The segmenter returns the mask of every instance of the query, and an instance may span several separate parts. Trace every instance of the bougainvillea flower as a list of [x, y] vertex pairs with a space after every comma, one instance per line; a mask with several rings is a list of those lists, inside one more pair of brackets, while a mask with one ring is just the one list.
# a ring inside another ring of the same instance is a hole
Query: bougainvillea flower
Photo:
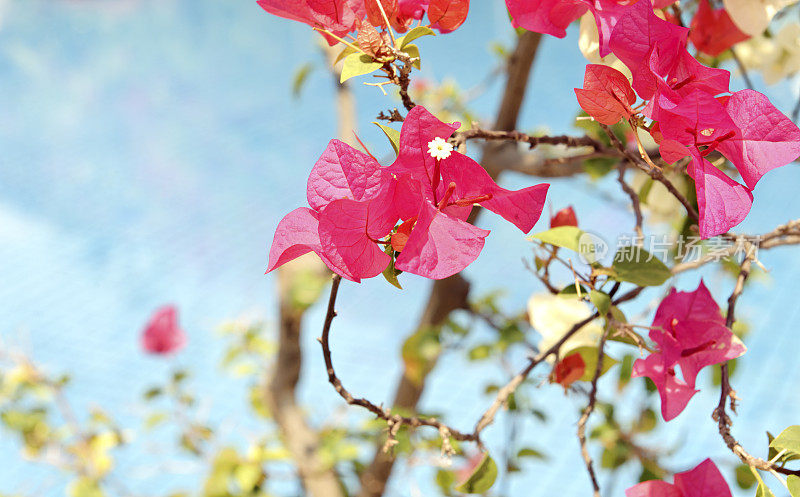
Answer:
[[[561, 38], [566, 37], [566, 28], [588, 11], [592, 12], [597, 27], [599, 38], [599, 57], [604, 57], [612, 51], [609, 43], [611, 34], [619, 18], [630, 7], [631, 2], [624, 0], [506, 0], [506, 5], [512, 17], [512, 22], [515, 27], [521, 27], [527, 30], [551, 35]], [[644, 0], [655, 8], [662, 8], [672, 4], [676, 0]]]
[[574, 353], [569, 355], [557, 363], [553, 369], [550, 382], [562, 385], [566, 389], [573, 383], [581, 379], [584, 375], [586, 367], [585, 363], [580, 353]]
[[589, 8], [588, 2], [581, 0], [543, 0], [539, 1], [525, 0], [506, 0], [506, 5], [512, 18], [513, 27], [521, 27], [530, 31], [547, 34], [561, 38], [566, 37], [566, 28], [574, 21], [583, 15]]
[[731, 497], [731, 491], [720, 471], [711, 459], [707, 459], [691, 470], [675, 474], [673, 484], [658, 480], [652, 480], [640, 483], [626, 490], [626, 497]]
[[616, 124], [623, 118], [629, 118], [632, 113], [631, 106], [636, 102], [636, 96], [626, 76], [615, 69], [604, 65], [590, 64], [586, 66], [583, 89], [575, 89], [579, 105], [591, 116], [597, 121], [603, 124], [610, 125]]
[[[507, 190], [497, 185], [480, 165], [468, 157], [453, 151], [453, 147], [447, 140], [460, 125], [441, 122], [421, 106], [416, 106], [406, 117], [401, 131], [397, 159], [391, 166], [383, 167], [371, 156], [363, 153], [338, 140], [332, 140], [310, 173], [307, 188], [308, 208], [295, 209], [280, 221], [270, 251], [267, 273], [298, 256], [314, 251], [337, 274], [356, 282], [380, 274], [392, 259], [381, 246], [391, 245], [399, 254], [395, 267], [401, 270], [436, 279], [444, 278], [462, 270], [478, 257], [488, 232], [465, 222], [474, 205], [479, 204], [507, 219], [527, 234], [541, 215], [548, 185], [538, 185], [517, 191]], [[403, 222], [395, 228], [398, 220]]]
[[[746, 347], [727, 327], [718, 306], [702, 281], [694, 292], [678, 292], [673, 288], [670, 293], [660, 304], [653, 322], [649, 337], [657, 346], [657, 350], [646, 358], [635, 360], [632, 377], [646, 376], [652, 379], [659, 391], [663, 418], [668, 421], [680, 414], [695, 392], [695, 383], [698, 372], [704, 367], [721, 363], [737, 358], [745, 353]], [[676, 366], [680, 368], [682, 379], [676, 375]]]
[[408, 19], [421, 20], [429, 6], [430, 0], [398, 0], [399, 11], [401, 16]]
[[176, 308], [171, 305], [166, 305], [157, 309], [153, 314], [142, 332], [141, 339], [141, 343], [144, 350], [149, 353], [156, 354], [168, 354], [176, 351], [180, 349], [186, 344], [187, 340], [186, 333], [178, 326], [178, 317]]
[[744, 32], [753, 36], [761, 34], [765, 31], [773, 17], [783, 8], [792, 4], [797, 3], [797, 0], [723, 0], [723, 4], [725, 8], [729, 13], [734, 23]]
[[394, 203], [398, 217], [405, 221], [416, 218], [403, 250], [397, 258], [396, 265], [398, 269], [434, 279], [440, 279], [459, 272], [477, 258], [489, 233], [465, 222], [474, 204], [479, 204], [509, 221], [526, 233], [531, 230], [541, 214], [549, 185], [542, 184], [515, 191], [507, 190], [497, 185], [481, 166], [469, 157], [454, 151], [446, 140], [460, 127], [459, 123], [443, 123], [421, 106], [416, 106], [406, 117], [401, 130], [398, 158], [387, 170], [396, 180]]
[[[271, 14], [288, 19], [298, 21], [320, 29], [324, 29], [340, 37], [356, 29], [357, 25], [365, 16], [364, 0], [299, 0], [295, 1], [275, 0], [257, 0], [258, 5]], [[330, 45], [335, 45], [338, 41], [325, 36]]]
[[268, 272], [301, 255], [313, 251], [337, 274], [356, 282], [380, 274], [391, 260], [378, 246], [377, 241], [391, 231], [397, 219], [391, 202], [394, 197], [394, 184], [385, 169], [371, 157], [338, 140], [332, 140], [312, 170], [307, 184], [307, 196], [310, 208], [298, 208], [288, 214], [278, 225], [269, 256]]
[[687, 45], [688, 29], [675, 25], [656, 16], [648, 1], [640, 1], [625, 9], [615, 25], [610, 38], [610, 49], [621, 61], [627, 65], [633, 75], [633, 87], [641, 98], [646, 100], [650, 99], [657, 89], [655, 81], [658, 77], [666, 77]]
[[738, 131], [736, 135], [720, 143], [718, 148], [737, 168], [747, 186], [752, 190], [763, 175], [770, 170], [788, 164], [800, 156], [800, 128], [786, 116], [773, 106], [766, 96], [756, 91], [746, 89], [734, 93], [726, 103], [725, 110], [732, 120]]
[[461, 26], [466, 20], [469, 8], [469, 0], [429, 0], [428, 11], [428, 17], [432, 28], [436, 29], [443, 33], [451, 32]]
[[550, 223], [550, 227], [553, 228], [561, 226], [571, 226], [578, 227], [578, 222], [576, 214], [572, 206], [569, 206], [565, 208], [560, 210], [554, 214], [551, 218]]
[[723, 8], [713, 9], [707, 0], [700, 0], [697, 11], [692, 21], [689, 38], [696, 48], [702, 52], [712, 56], [717, 56], [727, 50], [735, 44], [748, 39], [751, 36], [743, 32], [735, 25], [727, 11]]

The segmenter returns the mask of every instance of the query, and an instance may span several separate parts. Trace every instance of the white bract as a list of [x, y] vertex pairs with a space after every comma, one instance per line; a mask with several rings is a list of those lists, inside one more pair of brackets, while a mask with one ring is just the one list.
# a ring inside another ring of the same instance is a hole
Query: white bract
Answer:
[[795, 3], [799, 0], [723, 0], [724, 6], [733, 21], [743, 32], [752, 36], [760, 35], [765, 31], [773, 17], [783, 8]]
[[[577, 323], [589, 317], [592, 313], [587, 305], [577, 299], [549, 294], [533, 294], [528, 301], [528, 314], [531, 325], [542, 337], [538, 345], [540, 351], [544, 352], [554, 345]], [[565, 342], [561, 349], [561, 357], [566, 356], [568, 352], [584, 346], [590, 346], [597, 347], [602, 335], [602, 327], [594, 320], [584, 327]]]
[[591, 12], [587, 12], [581, 17], [578, 43], [580, 51], [588, 61], [594, 64], [602, 64], [613, 68], [621, 72], [630, 80], [632, 79], [631, 73], [627, 66], [612, 53], [604, 57], [600, 57], [599, 52], [600, 45], [599, 40], [599, 34], [594, 16]]

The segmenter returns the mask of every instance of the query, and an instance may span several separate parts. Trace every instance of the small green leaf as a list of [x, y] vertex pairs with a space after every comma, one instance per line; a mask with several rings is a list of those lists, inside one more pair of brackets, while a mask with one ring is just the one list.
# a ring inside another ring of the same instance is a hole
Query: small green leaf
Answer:
[[390, 256], [390, 262], [387, 266], [382, 273], [387, 282], [398, 288], [402, 290], [402, 286], [401, 286], [397, 277], [401, 272], [395, 268], [395, 259], [394, 252], [393, 248], [391, 244], [386, 244], [385, 252]]
[[757, 481], [750, 470], [749, 466], [745, 464], [741, 464], [736, 467], [735, 472], [736, 480], [737, 484], [740, 488], [745, 490], [750, 488], [755, 485]]
[[545, 454], [535, 449], [531, 448], [524, 448], [519, 450], [517, 454], [517, 458], [529, 457], [532, 458], [539, 459], [543, 460], [547, 458]]
[[295, 73], [293, 80], [292, 89], [292, 94], [295, 99], [299, 98], [302, 92], [303, 87], [314, 68], [314, 64], [307, 62], [298, 68]]
[[[598, 347], [584, 346], [571, 350], [563, 355], [565, 357], [577, 353], [580, 355], [585, 365], [584, 373], [579, 381], [592, 381], [596, 371], [598, 356]], [[603, 363], [601, 371], [601, 376], [607, 372], [611, 367], [619, 362], [615, 359], [604, 353], [603, 359]]]
[[569, 249], [579, 253], [580, 248], [579, 239], [584, 232], [575, 226], [560, 226], [537, 234], [531, 235], [528, 239], [537, 239], [552, 245]]
[[482, 344], [475, 347], [469, 350], [468, 355], [469, 359], [473, 361], [485, 359], [491, 355], [492, 349], [491, 345], [486, 344]]
[[758, 482], [757, 492], [756, 493], [756, 497], [775, 497], [771, 490], [767, 486], [764, 482], [757, 470], [750, 466], [751, 471], [756, 478]]
[[498, 470], [495, 463], [488, 453], [485, 453], [482, 459], [470, 476], [462, 483], [455, 488], [456, 491], [464, 493], [476, 494], [483, 493], [489, 490], [494, 483], [497, 477]]
[[412, 44], [407, 46], [402, 50], [412, 58], [417, 58], [412, 64], [412, 66], [418, 69], [421, 69], [421, 58], [420, 54], [419, 49], [416, 45]]
[[789, 475], [787, 478], [787, 484], [791, 497], [800, 497], [800, 477], [793, 475]]
[[353, 46], [348, 45], [342, 50], [334, 61], [334, 65], [341, 61], [346, 57], [359, 51], [352, 47], [358, 45], [357, 41], [352, 43]]
[[610, 309], [611, 305], [611, 299], [609, 295], [603, 292], [595, 290], [591, 290], [590, 295], [590, 299], [597, 309], [600, 315], [601, 316], [605, 316]]
[[424, 36], [436, 36], [435, 32], [431, 28], [424, 26], [419, 26], [412, 29], [404, 36], [398, 41], [401, 50], [403, 50], [408, 44], [417, 39]]
[[389, 140], [396, 154], [399, 154], [399, 146], [400, 132], [393, 128], [384, 125], [377, 122], [373, 122], [373, 124], [377, 125], [383, 132]]
[[619, 249], [614, 258], [612, 269], [615, 273], [613, 277], [619, 281], [629, 282], [641, 286], [659, 286], [668, 280], [671, 276], [671, 272], [665, 264], [656, 258], [652, 257], [648, 252], [635, 246], [626, 246]]
[[800, 456], [800, 425], [793, 425], [784, 430], [770, 442], [770, 447], [778, 452], [785, 451], [783, 456], [796, 457]]
[[353, 77], [368, 74], [380, 68], [383, 64], [374, 60], [373, 58], [365, 54], [354, 53], [347, 56], [344, 60], [340, 80], [342, 83]]

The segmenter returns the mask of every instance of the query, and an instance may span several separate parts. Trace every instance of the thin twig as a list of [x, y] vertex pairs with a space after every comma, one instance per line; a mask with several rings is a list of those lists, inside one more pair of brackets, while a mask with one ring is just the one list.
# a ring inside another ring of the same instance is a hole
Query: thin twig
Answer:
[[399, 429], [399, 425], [405, 425], [410, 427], [429, 426], [441, 431], [445, 428], [451, 438], [461, 441], [475, 441], [476, 437], [472, 434], [466, 434], [453, 429], [433, 418], [398, 416], [364, 398], [356, 398], [345, 388], [335, 372], [332, 361], [332, 357], [329, 342], [329, 338], [332, 321], [336, 315], [335, 305], [342, 276], [334, 275], [325, 319], [322, 334], [319, 340], [321, 345], [329, 381], [337, 392], [348, 404], [362, 407], [373, 413], [379, 418], [390, 422], [390, 426]]
[[618, 168], [618, 180], [624, 192], [629, 196], [635, 217], [635, 231], [637, 235], [637, 243], [640, 247], [643, 242], [643, 231], [642, 227], [643, 223], [643, 218], [639, 196], [626, 182], [624, 177], [626, 169], [626, 162], [621, 162]]
[[600, 487], [598, 483], [591, 456], [588, 451], [586, 440], [586, 424], [595, 407], [597, 396], [597, 383], [602, 373], [604, 360], [604, 349], [608, 334], [608, 327], [606, 327], [600, 341], [598, 351], [598, 358], [591, 384], [591, 389], [588, 403], [581, 416], [578, 423], [577, 435], [581, 446], [581, 453], [591, 480], [594, 497], [600, 497]]

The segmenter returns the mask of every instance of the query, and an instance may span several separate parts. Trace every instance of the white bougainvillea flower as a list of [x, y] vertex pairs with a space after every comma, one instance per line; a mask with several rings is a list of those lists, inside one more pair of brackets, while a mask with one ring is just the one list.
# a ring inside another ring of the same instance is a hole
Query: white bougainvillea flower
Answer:
[[754, 36], [758, 35], [764, 32], [775, 15], [783, 8], [795, 3], [799, 0], [723, 0], [724, 7], [730, 15], [734, 23], [745, 33]]
[[800, 23], [786, 23], [773, 37], [759, 36], [737, 45], [737, 54], [745, 67], [762, 73], [765, 83], [771, 85], [800, 72]]
[[627, 66], [623, 63], [612, 53], [604, 57], [600, 57], [599, 52], [600, 47], [599, 34], [594, 16], [591, 12], [587, 12], [581, 17], [580, 21], [579, 40], [578, 44], [581, 52], [588, 61], [595, 64], [602, 64], [613, 68], [621, 72], [630, 80], [632, 79], [631, 73]]
[[[562, 338], [575, 324], [587, 318], [592, 314], [588, 306], [575, 298], [546, 294], [533, 294], [528, 301], [528, 314], [531, 325], [542, 337], [538, 345], [540, 351], [546, 351]], [[585, 326], [562, 345], [560, 357], [564, 357], [571, 351], [584, 346], [597, 346], [602, 335], [602, 327], [595, 321]]]
[[453, 146], [442, 138], [438, 137], [428, 143], [428, 151], [429, 155], [435, 159], [439, 160], [443, 160], [449, 158], [453, 150]]

